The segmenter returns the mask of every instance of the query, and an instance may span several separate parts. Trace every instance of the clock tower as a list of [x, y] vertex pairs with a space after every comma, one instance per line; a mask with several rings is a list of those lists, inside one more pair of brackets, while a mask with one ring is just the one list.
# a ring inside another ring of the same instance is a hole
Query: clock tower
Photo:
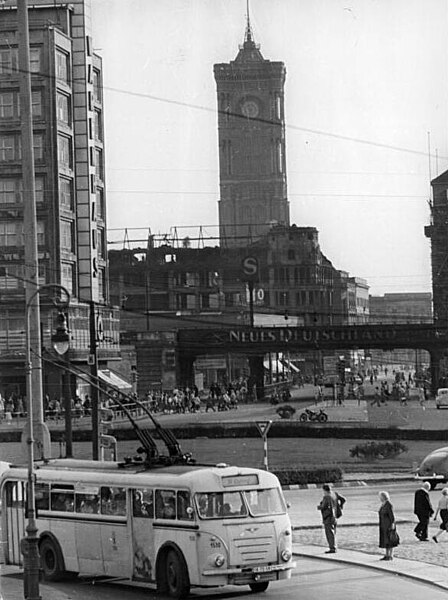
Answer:
[[286, 70], [283, 62], [272, 62], [263, 58], [258, 46], [254, 41], [248, 16], [244, 42], [233, 62], [214, 64], [214, 74], [217, 86], [220, 183], [219, 219], [221, 245], [228, 247], [245, 246], [261, 237], [275, 224], [289, 225], [289, 203], [287, 199], [287, 187], [285, 149], [284, 92]]

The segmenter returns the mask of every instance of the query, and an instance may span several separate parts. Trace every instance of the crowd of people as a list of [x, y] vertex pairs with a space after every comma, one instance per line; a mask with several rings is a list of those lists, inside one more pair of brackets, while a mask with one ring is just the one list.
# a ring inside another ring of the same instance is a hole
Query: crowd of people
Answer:
[[[419, 521], [412, 530], [419, 542], [429, 542], [428, 528], [431, 517], [436, 521], [440, 518], [439, 530], [431, 539], [437, 544], [440, 536], [448, 532], [448, 488], [442, 489], [441, 496], [435, 509], [433, 508], [429, 494], [431, 487], [429, 482], [422, 482], [421, 486], [414, 494], [414, 513]], [[331, 554], [337, 552], [336, 536], [338, 520], [343, 514], [343, 510], [346, 500], [342, 495], [333, 490], [331, 484], [323, 484], [323, 497], [317, 508], [321, 513], [325, 534], [329, 548], [326, 552]], [[397, 529], [395, 516], [389, 493], [385, 491], [379, 491], [380, 504], [378, 512], [379, 526], [379, 547], [384, 550], [385, 554], [380, 560], [385, 561], [393, 561], [393, 549], [400, 544], [400, 538]]]

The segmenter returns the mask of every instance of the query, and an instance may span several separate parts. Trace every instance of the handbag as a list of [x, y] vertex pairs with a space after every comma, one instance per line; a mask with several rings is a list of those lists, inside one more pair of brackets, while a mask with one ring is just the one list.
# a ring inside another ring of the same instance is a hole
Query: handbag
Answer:
[[400, 538], [398, 533], [395, 528], [390, 530], [389, 535], [389, 541], [390, 547], [395, 547], [399, 545], [400, 543]]

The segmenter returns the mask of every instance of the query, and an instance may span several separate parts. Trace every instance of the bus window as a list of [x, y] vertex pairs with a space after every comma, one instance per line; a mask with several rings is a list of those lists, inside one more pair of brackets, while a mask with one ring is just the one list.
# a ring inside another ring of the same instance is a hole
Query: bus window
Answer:
[[189, 491], [178, 491], [177, 496], [177, 518], [180, 520], [192, 520], [194, 517], [194, 513], [192, 508], [191, 495]]
[[136, 489], [132, 491], [133, 505], [133, 516], [143, 518], [154, 518], [154, 512], [153, 491], [145, 489]]
[[76, 492], [76, 512], [86, 514], [99, 514], [99, 496], [96, 494], [80, 493]]
[[246, 517], [248, 514], [241, 492], [216, 492], [212, 493], [207, 493], [197, 494], [196, 499], [196, 504], [200, 517], [205, 519], [210, 518], [219, 518]]
[[283, 514], [287, 511], [278, 488], [274, 488], [270, 489], [244, 491], [245, 498], [249, 506], [250, 511], [253, 516], [279, 514]]
[[6, 485], [6, 504], [8, 507], [23, 508], [24, 506], [24, 492], [25, 484], [21, 482], [17, 482], [9, 481]]
[[156, 517], [166, 519], [176, 519], [176, 503], [175, 492], [171, 490], [156, 490], [155, 502], [156, 512]]
[[49, 510], [50, 506], [50, 497], [49, 488], [48, 484], [36, 483], [35, 486], [35, 502], [37, 510]]
[[74, 512], [74, 493], [73, 486], [63, 486], [56, 484], [51, 488], [51, 497], [50, 495], [51, 509], [53, 511], [70, 512]]
[[101, 513], [109, 515], [117, 515], [121, 516], [126, 515], [126, 489], [119, 487], [101, 487]]

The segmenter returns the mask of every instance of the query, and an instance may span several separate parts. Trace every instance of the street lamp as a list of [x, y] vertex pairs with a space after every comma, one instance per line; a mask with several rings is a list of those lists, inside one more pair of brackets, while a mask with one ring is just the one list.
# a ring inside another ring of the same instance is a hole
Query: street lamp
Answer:
[[[24, 558], [24, 596], [29, 600], [41, 600], [39, 589], [39, 574], [40, 562], [36, 520], [35, 497], [34, 450], [33, 417], [33, 397], [30, 328], [30, 309], [36, 296], [44, 289], [52, 289], [65, 295], [65, 300], [55, 297], [54, 303], [60, 310], [69, 306], [70, 294], [63, 286], [56, 284], [44, 284], [36, 289], [27, 301], [25, 310], [26, 328], [26, 383], [27, 405], [27, 436], [26, 441], [28, 464], [27, 514], [26, 536], [21, 543], [21, 547]], [[52, 339], [57, 338], [56, 343], [61, 342], [62, 332], [57, 330]]]

